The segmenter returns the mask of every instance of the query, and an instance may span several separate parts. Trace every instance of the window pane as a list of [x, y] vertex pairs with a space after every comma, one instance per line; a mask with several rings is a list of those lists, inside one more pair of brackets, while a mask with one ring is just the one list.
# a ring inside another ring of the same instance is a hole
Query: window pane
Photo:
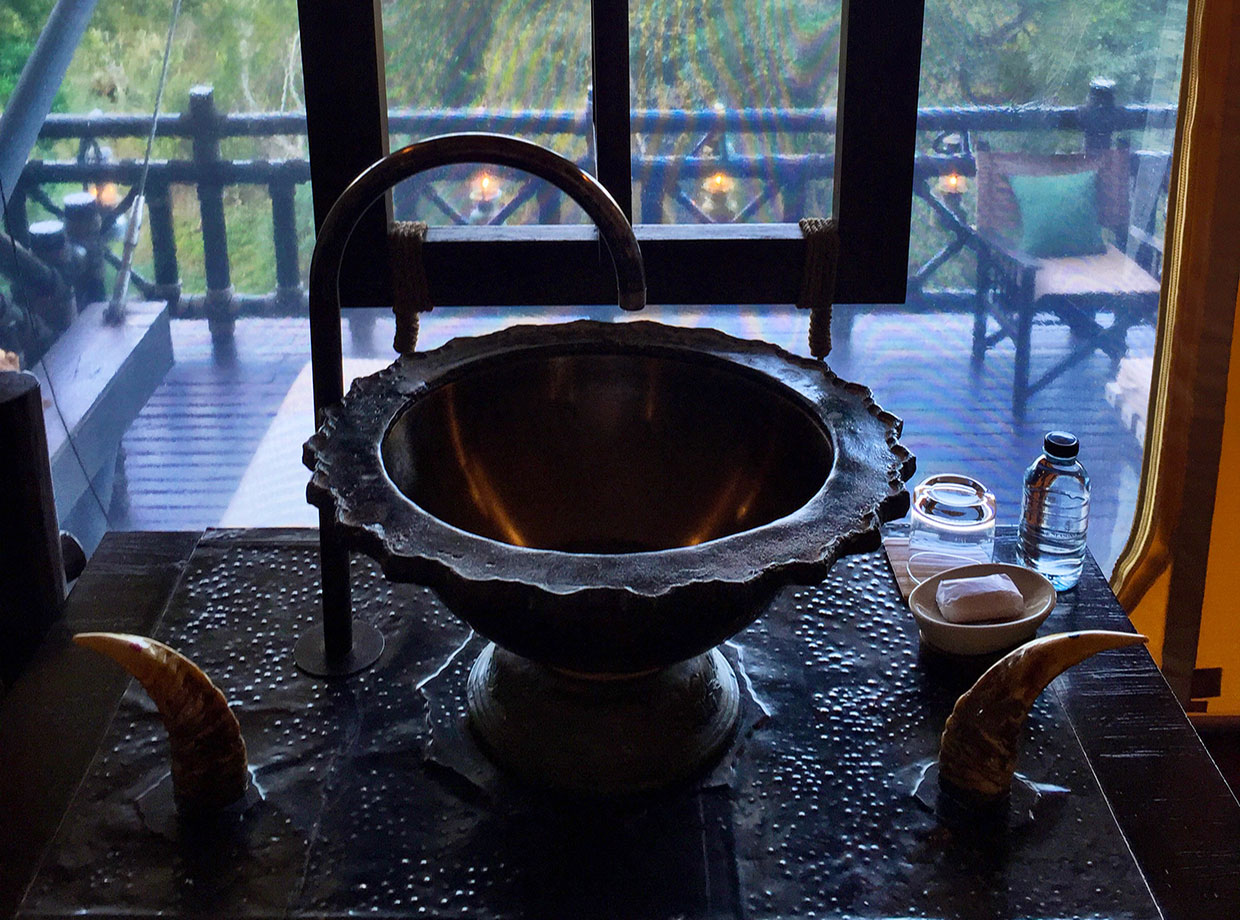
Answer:
[[552, 184], [519, 169], [483, 163], [471, 163], [435, 167], [399, 183], [393, 190], [393, 206], [396, 219], [423, 221], [431, 225], [464, 225], [590, 223], [590, 219], [575, 201]]
[[[589, 0], [552, 4], [528, 0], [472, 0], [459, 4], [385, 1], [382, 6], [389, 126], [392, 149], [425, 137], [458, 131], [490, 131], [512, 135], [542, 144], [592, 171], [589, 100], [591, 65]], [[513, 170], [487, 168], [481, 165], [440, 170], [404, 183], [396, 194], [396, 217], [449, 224], [470, 222], [539, 223], [584, 222], [587, 218], [574, 203], [551, 185]]]
[[[1030, 314], [1029, 382], [1054, 374], [1015, 411], [1016, 346], [989, 317], [974, 358], [975, 307], [1014, 309], [1011, 292], [992, 265], [978, 296], [979, 150], [1028, 155], [1128, 147], [1129, 182], [1114, 198], [1127, 206], [1127, 223], [1099, 217], [1102, 239], [1157, 280], [1186, 9], [1182, 0], [1155, 0], [1085, 9], [1073, 3], [927, 1], [915, 214], [909, 303], [903, 307], [838, 306], [831, 364], [840, 374], [872, 385], [881, 404], [902, 416], [922, 474], [970, 472], [997, 491], [1002, 523], [1016, 521], [1020, 476], [1048, 428], [1073, 429], [1095, 481], [1091, 547], [1108, 566], [1129, 528], [1138, 474], [1154, 325], [1141, 294], [1041, 301]], [[308, 338], [300, 289], [312, 243], [294, 0], [184, 7], [163, 110], [189, 112], [191, 85], [208, 83], [227, 177], [215, 212], [188, 133], [158, 138], [154, 159], [178, 163], [163, 200], [150, 188], [136, 260], [139, 274], [157, 287], [169, 277], [182, 286], [163, 357], [140, 364], [148, 390], [99, 455], [60, 444], [58, 490], [62, 516], [73, 530], [83, 508], [106, 526], [155, 528], [296, 523], [285, 511], [306, 515], [298, 446], [311, 427], [306, 373]], [[716, 219], [781, 220], [828, 210], [836, 87], [838, 4], [640, 1], [631, 6], [636, 217], [640, 220], [701, 220], [685, 201]], [[588, 166], [589, 6], [496, 2], [464, 5], [384, 4], [393, 143], [463, 127], [505, 131], [545, 143]], [[56, 218], [67, 193], [91, 190], [107, 203], [131, 188], [144, 144], [168, 12], [129, 0], [100, 0], [48, 123], [27, 173], [26, 221]], [[512, 221], [585, 220], [574, 204], [504, 171], [464, 165], [424, 177], [448, 211], [422, 192], [416, 216], [440, 222], [495, 218], [514, 201]], [[1, 345], [38, 370], [40, 356], [86, 328], [45, 315], [5, 278]], [[802, 350], [804, 315], [782, 306], [765, 311], [708, 310], [669, 319], [724, 326], [744, 336], [776, 338]], [[0, 93], [8, 93], [41, 25], [0, 17]], [[344, 338], [347, 358], [390, 356], [390, 320], [357, 314]], [[438, 310], [427, 317], [424, 345], [506, 321], [507, 314]], [[96, 110], [135, 118], [124, 130], [103, 136], [62, 119]], [[1095, 76], [1114, 80], [1112, 122], [1105, 132], [1083, 106], [1109, 106], [1106, 84], [1089, 89]], [[115, 260], [122, 250], [115, 229], [102, 245]], [[217, 237], [223, 225], [227, 244], [222, 280]], [[115, 268], [102, 270], [109, 294]]]
[[1046, 431], [1065, 428], [1080, 437], [1082, 460], [1093, 476], [1089, 546], [1109, 571], [1129, 532], [1135, 505], [1151, 370], [1169, 169], [1187, 9], [1181, 0], [1095, 5], [1053, 2], [927, 0], [907, 306], [854, 309], [845, 372], [873, 386], [882, 404], [906, 419], [905, 440], [918, 457], [918, 477], [950, 471], [973, 475], [996, 492], [1001, 524], [1019, 520], [1022, 470], [1036, 458]]
[[[91, 549], [106, 529], [183, 529], [218, 525], [309, 354], [303, 284], [313, 240], [296, 1], [183, 4], [171, 48], [161, 119], [165, 129], [154, 144], [140, 224], [125, 202], [140, 178], [173, 3], [99, 0], [81, 34], [64, 37], [74, 55], [65, 74], [40, 70], [40, 78], [57, 87], [49, 116], [28, 107], [42, 127], [38, 143], [27, 152], [22, 185], [8, 201], [8, 225], [37, 261], [0, 278], [0, 345], [41, 378], [60, 523]], [[9, 108], [16, 80], [55, 3], [31, 0], [0, 12], [0, 102]], [[105, 302], [113, 297], [127, 228], [139, 227], [125, 318], [120, 324], [104, 321]], [[48, 299], [31, 290], [31, 267], [41, 263], [60, 272], [70, 296]], [[269, 501], [248, 505], [249, 524], [275, 523]], [[295, 450], [283, 475], [297, 474]]]
[[808, 0], [636, 0], [631, 5], [631, 70], [636, 117], [633, 124], [634, 198], [640, 222], [699, 223], [745, 221], [794, 221], [804, 216], [829, 216], [840, 41], [840, 3]]

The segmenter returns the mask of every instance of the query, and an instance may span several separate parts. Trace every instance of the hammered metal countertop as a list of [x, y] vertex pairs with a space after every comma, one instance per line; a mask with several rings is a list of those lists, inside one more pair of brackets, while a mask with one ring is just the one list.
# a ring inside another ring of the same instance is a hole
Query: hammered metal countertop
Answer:
[[[214, 531], [204, 535], [111, 536], [73, 593], [69, 628], [127, 628], [125, 618], [148, 616], [157, 636], [195, 659], [226, 693], [240, 718], [261, 800], [223, 826], [191, 833], [177, 826], [165, 795], [165, 744], [157, 715], [140, 690], [129, 686], [111, 718], [123, 680], [66, 644], [68, 628], [57, 629], [40, 658], [0, 707], [6, 826], [0, 845], [6, 895], [31, 883], [17, 916], [122, 915], [477, 917], [1011, 917], [1234, 918], [1240, 901], [1240, 811], [1142, 648], [1111, 651], [1057, 679], [1031, 712], [1018, 770], [1031, 781], [1068, 790], [1046, 795], [1032, 812], [992, 826], [947, 826], [913, 795], [951, 705], [981, 666], [924, 651], [881, 551], [843, 558], [819, 586], [783, 590], [770, 610], [729, 645], [757, 704], [728, 766], [683, 789], [607, 804], [536, 797], [469, 767], [468, 740], [432, 737], [479, 641], [424, 588], [386, 583], [369, 561], [354, 561], [354, 606], [387, 637], [388, 649], [375, 669], [329, 683], [301, 674], [292, 664], [292, 642], [318, 617], [315, 532]], [[1091, 561], [1079, 588], [1066, 594], [1041, 633], [1084, 628], [1131, 628]], [[54, 835], [36, 874], [38, 834]], [[128, 600], [106, 587], [129, 584]]]

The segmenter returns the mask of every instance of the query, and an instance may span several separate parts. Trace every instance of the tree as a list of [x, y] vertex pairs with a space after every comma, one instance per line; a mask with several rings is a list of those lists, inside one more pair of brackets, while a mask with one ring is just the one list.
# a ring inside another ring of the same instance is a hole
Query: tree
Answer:
[[53, 0], [7, 0], [0, 8], [0, 109], [5, 104], [13, 91], [26, 61], [33, 49], [39, 34], [52, 8]]
[[[977, 104], [1019, 105], [1028, 103], [1071, 104], [1082, 103], [1090, 78], [1103, 75], [1116, 80], [1122, 100], [1148, 100], [1165, 27], [1176, 24], [1176, 15], [1167, 15], [1168, 8], [1178, 6], [1177, 0], [1101, 0], [1086, 5], [1067, 0], [931, 0], [927, 3], [922, 68], [922, 103], [930, 105]], [[1184, 17], [1177, 21], [1182, 36]]]

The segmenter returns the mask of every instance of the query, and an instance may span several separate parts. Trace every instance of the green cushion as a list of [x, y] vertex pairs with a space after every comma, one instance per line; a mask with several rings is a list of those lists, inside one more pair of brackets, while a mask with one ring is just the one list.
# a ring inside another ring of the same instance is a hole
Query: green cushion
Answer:
[[1097, 171], [1045, 176], [1009, 176], [1009, 182], [1017, 202], [1022, 224], [1021, 249], [1030, 255], [1042, 258], [1098, 254], [1106, 251], [1097, 214]]

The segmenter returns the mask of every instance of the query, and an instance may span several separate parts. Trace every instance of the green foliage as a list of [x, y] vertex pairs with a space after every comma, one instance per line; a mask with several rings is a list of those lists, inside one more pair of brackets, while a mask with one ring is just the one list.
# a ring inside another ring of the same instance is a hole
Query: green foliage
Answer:
[[1076, 104], [1083, 101], [1085, 88], [1094, 76], [1114, 78], [1123, 101], [1149, 100], [1160, 62], [1159, 57], [1165, 28], [1178, 29], [1181, 42], [1185, 17], [1180, 0], [1097, 0], [1088, 4], [1062, 0], [927, 0], [922, 68], [922, 103], [929, 105], [976, 104]]
[[[219, 106], [232, 111], [296, 110], [302, 108], [300, 51], [297, 39], [296, 0], [183, 0], [171, 57], [163, 108], [174, 111], [185, 105], [190, 87], [199, 84], [214, 85]], [[153, 109], [173, 0], [101, 0], [62, 86], [72, 111], [141, 112]]]
[[[303, 108], [296, 0], [183, 0], [170, 61], [169, 78], [163, 101], [164, 112], [185, 108], [190, 88], [200, 83], [214, 86], [217, 106], [224, 111], [298, 110]], [[152, 111], [172, 6], [171, 0], [100, 0], [60, 90], [58, 111], [148, 112]], [[270, 203], [264, 187], [230, 187], [226, 201], [231, 265], [235, 287], [243, 291], [263, 291], [275, 285]], [[10, 71], [14, 83], [29, 52], [14, 40], [28, 34], [31, 48], [53, 0], [5, 0], [0, 12], [0, 100], [12, 90], [3, 81]], [[205, 283], [197, 204], [193, 188], [174, 188], [174, 222], [181, 272], [187, 290], [201, 290]], [[302, 138], [235, 139], [224, 144], [223, 155], [237, 158], [305, 156]], [[145, 148], [145, 138], [107, 140], [115, 155], [139, 157]], [[160, 139], [153, 154], [157, 157], [188, 157], [187, 142]], [[76, 154], [76, 142], [39, 145], [40, 156], [71, 157]], [[151, 274], [148, 233], [136, 259], [139, 271]], [[303, 234], [303, 265], [306, 269], [313, 234]], [[309, 209], [299, 207], [303, 227], [309, 227]], [[32, 15], [19, 19], [15, 10], [33, 8]], [[21, 57], [10, 70], [6, 65], [13, 56]]]
[[22, 41], [10, 41], [0, 46], [0, 99], [7, 99], [14, 90], [25, 61], [33, 48], [33, 44]]
[[585, 3], [547, 3], [540, 0], [510, 0], [494, 5], [498, 18], [479, 73], [480, 91], [474, 102], [501, 110], [508, 108], [584, 108], [591, 71], [590, 54], [589, 9]]
[[706, 76], [717, 93], [716, 97], [728, 107], [806, 107], [831, 106], [835, 103], [838, 78], [840, 11], [838, 3], [813, 4], [796, 0], [763, 0], [754, 4], [712, 4], [701, 20], [697, 73]]
[[[1159, 74], [1167, 25], [1183, 27], [1181, 0], [927, 0], [921, 98], [925, 104], [1079, 103], [1091, 76], [1105, 75], [1115, 79], [1125, 100], [1147, 99]], [[722, 103], [738, 107], [831, 105], [835, 96], [840, 33], [838, 0], [633, 0], [630, 48], [634, 105], [676, 107]], [[384, 0], [389, 99], [396, 106], [574, 107], [581, 105], [590, 72], [589, 10], [587, 2], [552, 3], [536, 0]], [[296, 0], [183, 0], [167, 98], [176, 107], [194, 83], [212, 83], [223, 106], [244, 111], [296, 109], [302, 105]], [[172, 0], [101, 0], [64, 86], [70, 110], [142, 111], [151, 107]], [[6, 98], [52, 6], [54, 0], [6, 0], [0, 8], [0, 100]]]
[[14, 89], [26, 61], [33, 48], [44, 23], [51, 9], [53, 0], [7, 0], [0, 8], [0, 109], [4, 105]]
[[[1115, 79], [1119, 101], [1173, 101], [1186, 16], [1183, 0], [926, 0], [921, 89], [922, 105], [1081, 103], [1091, 77]], [[630, 46], [632, 101], [637, 108], [834, 106], [841, 32], [839, 0], [632, 0]], [[489, 112], [518, 108], [583, 110], [590, 78], [590, 14], [587, 0], [383, 0], [388, 97], [394, 108], [476, 107]], [[183, 0], [164, 103], [165, 112], [183, 109], [193, 84], [212, 84], [222, 111], [274, 111], [303, 109], [296, 0]], [[56, 106], [59, 111], [150, 112], [173, 0], [101, 0], [65, 80]], [[271, 286], [270, 206], [263, 188], [229, 192], [230, 254], [238, 290], [260, 290]], [[0, 104], [7, 99], [55, 0], [1, 0], [0, 5]], [[201, 249], [193, 189], [177, 189], [177, 245], [187, 286], [201, 286]], [[302, 138], [234, 139], [223, 145], [225, 157], [305, 156]], [[733, 142], [751, 145], [739, 152], [830, 150], [831, 138], [772, 136]], [[585, 139], [540, 138], [568, 155], [583, 156]], [[700, 137], [663, 139], [661, 153], [686, 152]], [[140, 156], [143, 139], [111, 141], [116, 155]], [[183, 141], [160, 140], [155, 156], [187, 156]], [[829, 207], [824, 183], [813, 184], [809, 209]], [[915, 259], [927, 257], [939, 243], [914, 236]], [[41, 156], [73, 156], [76, 144], [41, 147]], [[1020, 142], [1055, 146], [1080, 140], [1049, 136]], [[299, 214], [309, 226], [308, 192], [299, 189]], [[938, 278], [955, 284], [955, 265], [953, 261]], [[302, 235], [304, 271], [313, 235]], [[778, 217], [764, 208], [755, 217]]]

